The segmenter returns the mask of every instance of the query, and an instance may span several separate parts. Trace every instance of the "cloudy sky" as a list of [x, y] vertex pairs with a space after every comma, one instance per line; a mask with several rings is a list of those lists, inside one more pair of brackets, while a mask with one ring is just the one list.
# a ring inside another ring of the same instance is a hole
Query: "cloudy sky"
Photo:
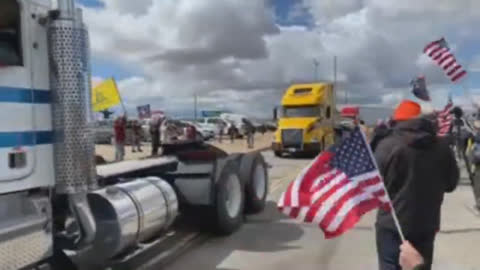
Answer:
[[[416, 75], [425, 74], [433, 102], [424, 106], [439, 108], [445, 104], [449, 93], [453, 94], [455, 102], [469, 104], [480, 92], [480, 37], [476, 31], [480, 22], [480, 0], [221, 0], [77, 0], [85, 9], [85, 18], [91, 32], [93, 72], [96, 80], [114, 76], [117, 80], [127, 107], [133, 111], [136, 105], [149, 104], [172, 114], [193, 115], [193, 94], [198, 93], [201, 109], [227, 109], [256, 116], [270, 116], [273, 106], [277, 105], [287, 85], [296, 81], [311, 81], [314, 77], [313, 58], [319, 61], [318, 77], [323, 80], [333, 80], [333, 56], [338, 56], [338, 100], [344, 102], [347, 91], [349, 102], [369, 108], [391, 108], [403, 98], [410, 98], [409, 81]], [[427, 43], [444, 36], [454, 51], [459, 62], [469, 69], [469, 76], [457, 85], [451, 84], [436, 65], [421, 53]]]

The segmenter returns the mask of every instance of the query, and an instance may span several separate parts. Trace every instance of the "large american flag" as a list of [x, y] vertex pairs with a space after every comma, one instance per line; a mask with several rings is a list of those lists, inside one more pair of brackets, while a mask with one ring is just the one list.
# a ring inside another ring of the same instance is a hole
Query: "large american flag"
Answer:
[[357, 126], [352, 134], [342, 141], [340, 145], [335, 146], [316, 157], [310, 165], [303, 170], [282, 195], [278, 203], [279, 209], [288, 216], [304, 222], [318, 224], [323, 231], [327, 239], [338, 236], [354, 226], [363, 214], [380, 206], [390, 209], [390, 203], [381, 177], [364, 135]]
[[424, 53], [428, 55], [436, 64], [443, 68], [445, 74], [449, 77], [452, 82], [457, 82], [467, 74], [466, 70], [459, 64], [458, 64], [454, 55], [451, 51], [445, 39], [441, 37], [441, 39], [431, 42], [424, 48]]
[[453, 114], [451, 112], [453, 107], [453, 103], [451, 99], [449, 99], [448, 103], [442, 111], [437, 112], [437, 117], [438, 127], [437, 136], [442, 137], [446, 136], [449, 132], [454, 118]]

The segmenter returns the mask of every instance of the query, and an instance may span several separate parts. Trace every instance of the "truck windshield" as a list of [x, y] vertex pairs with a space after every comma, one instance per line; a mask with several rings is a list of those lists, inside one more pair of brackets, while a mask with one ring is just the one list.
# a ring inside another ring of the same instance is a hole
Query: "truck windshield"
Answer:
[[301, 107], [284, 107], [283, 110], [283, 117], [289, 118], [300, 117], [318, 117], [320, 113], [319, 111], [319, 107], [317, 106], [303, 106]]

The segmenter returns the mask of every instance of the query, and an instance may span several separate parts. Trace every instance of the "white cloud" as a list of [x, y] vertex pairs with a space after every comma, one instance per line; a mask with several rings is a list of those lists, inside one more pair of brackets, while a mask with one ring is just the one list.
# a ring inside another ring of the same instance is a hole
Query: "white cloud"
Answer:
[[303, 0], [306, 6], [310, 7], [312, 13], [315, 17], [317, 19], [317, 23], [322, 24], [328, 23], [332, 20], [339, 18], [359, 10], [362, 8], [364, 1], [360, 0], [324, 0], [320, 1], [316, 0]]
[[118, 11], [118, 12], [123, 14], [140, 15], [146, 14], [153, 3], [153, 0], [134, 0], [136, 1], [128, 0], [101, 0], [99, 1], [103, 2], [108, 9], [112, 9]]
[[467, 70], [470, 72], [480, 72], [480, 54], [473, 57]]
[[93, 76], [91, 79], [92, 83], [92, 87], [95, 87], [99, 85], [104, 79], [104, 78], [97, 76]]
[[[435, 38], [446, 36], [453, 47], [458, 49], [475, 39], [476, 26], [480, 21], [480, 1], [470, 0], [407, 0], [403, 1], [383, 0], [348, 0], [322, 1], [304, 0], [289, 14], [293, 17], [307, 11], [313, 15], [317, 26], [312, 29], [301, 26], [281, 27], [275, 25], [275, 17], [268, 0], [256, 1], [234, 0], [144, 0], [140, 1], [118, 0], [104, 0], [107, 9], [86, 9], [85, 16], [91, 30], [92, 45], [94, 56], [113, 59], [142, 68], [134, 72], [141, 75], [118, 82], [126, 102], [132, 106], [141, 103], [153, 103], [166, 108], [191, 110], [193, 92], [197, 92], [204, 107], [228, 106], [238, 111], [270, 115], [271, 107], [279, 103], [283, 91], [290, 82], [312, 80], [314, 75], [313, 58], [320, 60], [319, 75], [321, 79], [332, 80], [332, 69], [333, 55], [338, 55], [339, 101], [343, 100], [344, 93], [348, 90], [350, 102], [375, 106], [392, 106], [409, 93], [409, 81], [418, 74], [426, 74], [432, 96], [446, 95], [440, 88], [448, 89], [450, 85], [440, 69], [420, 54], [424, 45]], [[442, 106], [444, 99], [434, 99], [434, 106]]]

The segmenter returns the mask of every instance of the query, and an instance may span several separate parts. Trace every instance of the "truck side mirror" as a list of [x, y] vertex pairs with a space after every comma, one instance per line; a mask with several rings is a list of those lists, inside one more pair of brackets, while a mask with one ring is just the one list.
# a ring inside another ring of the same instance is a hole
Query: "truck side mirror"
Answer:
[[273, 110], [273, 120], [276, 121], [278, 117], [277, 116], [277, 108], [276, 106]]

